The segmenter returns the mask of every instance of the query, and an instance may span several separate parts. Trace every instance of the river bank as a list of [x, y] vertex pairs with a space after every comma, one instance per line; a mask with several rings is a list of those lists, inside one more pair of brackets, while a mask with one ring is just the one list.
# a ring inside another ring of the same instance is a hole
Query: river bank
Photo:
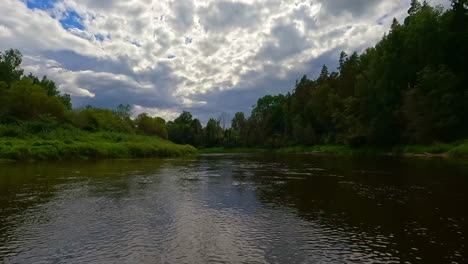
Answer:
[[0, 160], [62, 160], [85, 159], [109, 159], [171, 157], [199, 154], [222, 153], [259, 153], [263, 152], [274, 153], [325, 153], [337, 155], [356, 156], [370, 156], [383, 155], [406, 156], [439, 157], [468, 157], [468, 140], [462, 140], [451, 143], [438, 143], [430, 145], [404, 145], [385, 148], [367, 147], [352, 148], [348, 146], [336, 145], [296, 146], [273, 149], [259, 148], [232, 148], [222, 147], [197, 149], [189, 145], [179, 145], [155, 136], [148, 136], [133, 134], [104, 131], [98, 132], [92, 132], [75, 129], [58, 128], [53, 130], [36, 133], [10, 134], [4, 133], [0, 138]]
[[12, 137], [4, 136], [0, 137], [0, 159], [9, 160], [60, 160], [83, 159], [100, 159], [133, 158], [171, 157], [196, 154], [196, 149], [188, 145], [178, 145], [155, 136], [145, 136], [141, 135], [112, 132], [91, 132], [75, 129], [70, 130], [66, 129], [57, 129], [52, 131], [23, 135], [20, 137]]
[[297, 146], [273, 149], [257, 148], [229, 148], [223, 147], [199, 149], [198, 153], [204, 154], [219, 153], [257, 153], [261, 152], [282, 153], [327, 153], [341, 155], [390, 155], [438, 157], [468, 157], [468, 140], [464, 140], [452, 143], [438, 143], [430, 145], [404, 145], [384, 148], [372, 147], [366, 147], [352, 148], [348, 146], [336, 145]]

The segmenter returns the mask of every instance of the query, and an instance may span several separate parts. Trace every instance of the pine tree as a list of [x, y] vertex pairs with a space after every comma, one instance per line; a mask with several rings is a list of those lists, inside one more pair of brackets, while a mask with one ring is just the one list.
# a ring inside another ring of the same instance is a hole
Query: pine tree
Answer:
[[422, 7], [421, 3], [417, 0], [411, 0], [411, 4], [409, 9], [408, 12], [409, 15], [413, 15], [419, 12], [422, 8]]

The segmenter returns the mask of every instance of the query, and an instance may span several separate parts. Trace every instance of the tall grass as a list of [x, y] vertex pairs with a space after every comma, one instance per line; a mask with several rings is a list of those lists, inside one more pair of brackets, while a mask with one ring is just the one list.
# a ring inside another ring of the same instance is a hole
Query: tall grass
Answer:
[[17, 126], [0, 126], [0, 159], [25, 160], [50, 160], [75, 159], [132, 158], [169, 157], [195, 154], [197, 149], [188, 145], [178, 145], [166, 140], [153, 136], [147, 136], [114, 132], [89, 132], [72, 128], [57, 128], [52, 130], [35, 133], [28, 133], [27, 129]]

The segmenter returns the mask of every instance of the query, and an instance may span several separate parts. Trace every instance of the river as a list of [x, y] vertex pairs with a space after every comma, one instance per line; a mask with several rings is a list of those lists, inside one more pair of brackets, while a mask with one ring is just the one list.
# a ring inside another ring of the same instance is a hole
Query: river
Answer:
[[222, 154], [177, 159], [147, 160], [128, 160], [0, 163], [0, 262], [9, 263], [316, 263], [468, 263], [467, 237], [468, 205], [468, 165], [465, 161], [446, 159], [375, 157], [357, 158], [304, 154]]

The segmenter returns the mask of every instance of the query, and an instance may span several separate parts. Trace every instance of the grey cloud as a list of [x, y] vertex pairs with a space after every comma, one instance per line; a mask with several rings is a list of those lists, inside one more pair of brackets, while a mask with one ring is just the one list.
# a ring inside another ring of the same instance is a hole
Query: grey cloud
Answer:
[[270, 60], [276, 62], [280, 61], [288, 57], [295, 55], [299, 53], [310, 45], [301, 35], [297, 29], [294, 24], [280, 24], [272, 29], [271, 34], [273, 36], [273, 40], [264, 44], [264, 45], [260, 50], [257, 55], [257, 59], [262, 60]]
[[177, 31], [182, 34], [183, 34], [192, 27], [192, 26], [194, 22], [194, 4], [192, 0], [186, 0], [182, 1], [175, 1], [173, 6], [174, 12], [174, 17], [170, 18], [169, 21], [172, 27]]
[[224, 43], [225, 42], [225, 38], [221, 36], [214, 36], [209, 39], [205, 39], [197, 42], [197, 45], [200, 49], [203, 55], [203, 56], [208, 57], [216, 53], [221, 47]]
[[92, 57], [82, 55], [72, 51], [67, 51], [63, 50], [59, 51], [54, 51], [50, 50], [43, 53], [44, 57], [60, 62], [63, 67], [68, 70], [75, 71], [81, 71], [90, 70], [96, 72], [106, 72], [116, 74], [120, 74], [133, 76], [133, 72], [130, 68], [130, 62], [128, 57], [119, 57], [119, 60], [114, 60]]
[[[180, 107], [178, 101], [171, 94], [171, 87], [177, 83], [170, 77], [161, 78], [160, 76], [171, 75], [163, 69], [158, 72], [153, 72], [154, 76], [158, 76], [152, 79], [156, 81], [154, 86], [142, 80], [136, 80], [129, 78], [121, 79], [111, 75], [107, 75], [88, 73], [79, 74], [75, 82], [76, 86], [87, 90], [96, 95], [92, 98], [88, 97], [74, 97], [73, 100], [74, 107], [80, 107], [88, 104], [99, 107], [113, 108], [121, 103], [149, 107], [167, 108]], [[151, 81], [151, 77], [152, 73], [148, 72], [146, 76], [140, 77], [140, 79]], [[144, 85], [151, 85], [145, 88]]]
[[116, 7], [119, 3], [119, 1], [111, 0], [98, 0], [100, 1], [92, 0], [86, 0], [87, 6], [91, 8], [100, 9], [105, 9], [103, 10], [110, 9]]
[[90, 41], [94, 41], [96, 40], [95, 36], [89, 33], [76, 28], [71, 28], [67, 30], [74, 35], [85, 39]]
[[384, 0], [354, 0], [350, 1], [340, 0], [318, 0], [322, 5], [325, 9], [322, 14], [326, 16], [328, 14], [334, 15], [338, 15], [344, 12], [350, 12], [354, 16], [360, 16], [364, 14], [371, 9], [375, 7]]
[[228, 29], [239, 27], [252, 27], [260, 22], [260, 15], [256, 12], [257, 8], [254, 6], [239, 2], [219, 1], [221, 2], [212, 2], [207, 7], [201, 8], [198, 12], [198, 16], [200, 17], [200, 21], [206, 30], [222, 31]]
[[[75, 80], [66, 86], [70, 89], [84, 89], [95, 95], [94, 97], [72, 97], [73, 107], [81, 107], [89, 104], [94, 106], [112, 108], [121, 103], [148, 107], [169, 108], [180, 107], [181, 103], [173, 94], [176, 88], [184, 79], [175, 75], [172, 67], [166, 62], [157, 63], [153, 68], [149, 68], [139, 72], [134, 72], [130, 69], [129, 59], [123, 57], [116, 61], [99, 59], [84, 56], [71, 52], [66, 51], [54, 52], [50, 51], [46, 53], [47, 58], [62, 62], [53, 68], [61, 68], [66, 72], [72, 71], [72, 76], [76, 76]], [[40, 74], [47, 74], [47, 69], [43, 69]]]
[[160, 50], [157, 51], [158, 55], [162, 55], [163, 54], [170, 48], [171, 44], [171, 38], [169, 34], [167, 32], [160, 28], [159, 28], [154, 31], [154, 36], [156, 40], [157, 43], [161, 46]]
[[301, 5], [301, 7], [297, 9], [293, 12], [292, 17], [302, 20], [305, 24], [308, 30], [317, 28], [316, 27], [316, 22], [315, 18], [311, 16], [309, 11], [310, 7], [310, 5]]

